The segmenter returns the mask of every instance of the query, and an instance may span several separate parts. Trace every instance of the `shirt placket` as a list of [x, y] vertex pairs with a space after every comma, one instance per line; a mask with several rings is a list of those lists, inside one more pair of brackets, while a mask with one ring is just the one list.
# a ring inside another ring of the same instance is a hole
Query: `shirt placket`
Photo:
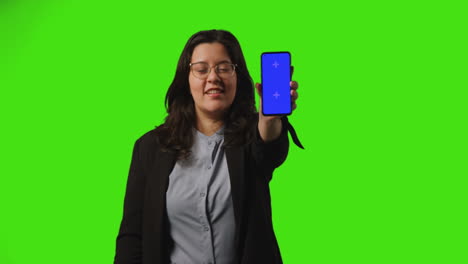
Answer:
[[210, 222], [208, 218], [208, 189], [209, 183], [212, 177], [213, 171], [213, 165], [211, 160], [211, 156], [213, 151], [214, 144], [214, 140], [210, 138], [207, 139], [203, 138], [202, 141], [206, 151], [202, 161], [203, 163], [203, 170], [201, 182], [202, 184], [199, 185], [199, 209], [198, 211], [200, 220], [202, 236], [201, 237], [201, 244], [203, 249], [205, 261], [204, 263], [209, 264], [214, 264], [214, 254], [212, 237], [211, 226]]

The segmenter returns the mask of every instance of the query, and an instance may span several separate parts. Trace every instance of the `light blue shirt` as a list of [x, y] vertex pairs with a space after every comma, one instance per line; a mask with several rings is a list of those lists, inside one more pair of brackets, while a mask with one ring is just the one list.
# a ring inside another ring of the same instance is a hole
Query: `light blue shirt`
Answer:
[[171, 237], [174, 242], [174, 246], [170, 255], [171, 263], [182, 264], [229, 264], [233, 263], [235, 251], [234, 246], [235, 223], [229, 175], [223, 144], [224, 140], [224, 128], [222, 128], [211, 136], [207, 136], [194, 129], [194, 142], [191, 149], [192, 153], [187, 160], [177, 161], [169, 177], [169, 186], [166, 194], [167, 208]]

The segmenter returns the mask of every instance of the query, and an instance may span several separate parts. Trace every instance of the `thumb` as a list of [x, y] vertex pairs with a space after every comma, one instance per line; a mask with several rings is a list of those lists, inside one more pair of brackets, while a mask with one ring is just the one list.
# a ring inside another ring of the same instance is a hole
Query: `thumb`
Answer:
[[257, 92], [260, 97], [262, 96], [262, 84], [258, 83], [255, 84], [255, 85]]
[[262, 111], [262, 84], [258, 83], [255, 84], [255, 85], [257, 92], [259, 96], [258, 113], [259, 111], [260, 116], [263, 116]]

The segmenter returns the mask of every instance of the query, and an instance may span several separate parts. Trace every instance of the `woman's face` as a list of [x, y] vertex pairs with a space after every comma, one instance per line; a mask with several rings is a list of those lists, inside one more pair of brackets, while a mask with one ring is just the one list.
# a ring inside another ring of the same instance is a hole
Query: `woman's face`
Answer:
[[[195, 109], [197, 116], [203, 115], [218, 118], [222, 118], [224, 114], [230, 107], [235, 97], [237, 84], [237, 78], [235, 70], [232, 74], [225, 74], [226, 69], [224, 65], [228, 65], [232, 62], [224, 45], [216, 42], [214, 43], [203, 43], [196, 46], [193, 52], [191, 60], [192, 68], [189, 74], [189, 79], [190, 91], [194, 100], [195, 105]], [[200, 73], [207, 72], [207, 66], [210, 67], [209, 73], [206, 77], [200, 78]], [[214, 70], [218, 64], [219, 74]], [[193, 72], [197, 71], [198, 78]], [[205, 67], [200, 69], [199, 67], [205, 65]]]

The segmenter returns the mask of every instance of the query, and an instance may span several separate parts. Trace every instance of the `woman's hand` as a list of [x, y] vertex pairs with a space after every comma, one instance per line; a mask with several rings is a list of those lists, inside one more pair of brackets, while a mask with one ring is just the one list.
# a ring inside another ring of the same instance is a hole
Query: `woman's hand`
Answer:
[[[264, 142], [272, 141], [278, 138], [281, 132], [282, 127], [281, 120], [281, 116], [264, 116], [262, 112], [262, 96], [261, 98], [262, 90], [262, 85], [258, 83], [255, 84], [258, 93], [260, 97], [259, 111], [259, 119], [258, 128], [261, 137]], [[291, 101], [292, 111], [294, 111], [297, 107], [296, 101], [298, 97], [297, 88], [298, 90], [298, 83], [295, 81], [291, 81], [290, 84]]]

